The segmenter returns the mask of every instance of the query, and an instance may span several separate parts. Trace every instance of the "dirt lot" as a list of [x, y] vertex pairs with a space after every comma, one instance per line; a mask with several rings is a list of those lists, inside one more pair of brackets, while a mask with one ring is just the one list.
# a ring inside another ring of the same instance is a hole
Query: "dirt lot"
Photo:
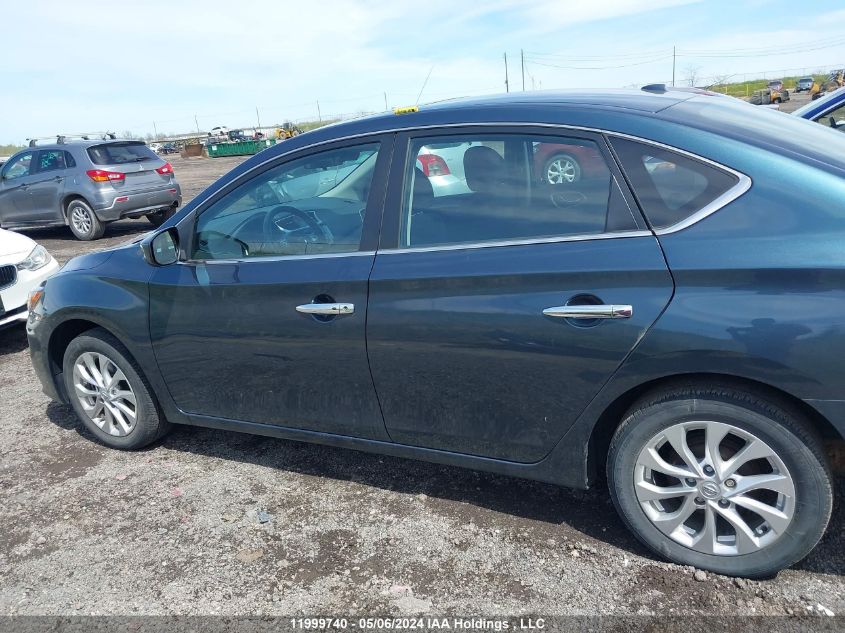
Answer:
[[[24, 328], [0, 331], [0, 614], [409, 614], [462, 615], [694, 613], [721, 614], [799, 614], [845, 611], [845, 515], [840, 491], [833, 521], [823, 542], [807, 560], [767, 582], [738, 581], [660, 562], [638, 544], [621, 525], [604, 490], [582, 492], [458, 469], [317, 446], [202, 429], [178, 428], [161, 442], [140, 453], [120, 453], [94, 443], [68, 408], [47, 401], [29, 364]], [[92, 245], [74, 241], [64, 229], [29, 232], [62, 261], [80, 252], [116, 243], [150, 227], [143, 219], [110, 226], [104, 239]], [[176, 159], [172, 161], [188, 198], [237, 163], [238, 159]]]

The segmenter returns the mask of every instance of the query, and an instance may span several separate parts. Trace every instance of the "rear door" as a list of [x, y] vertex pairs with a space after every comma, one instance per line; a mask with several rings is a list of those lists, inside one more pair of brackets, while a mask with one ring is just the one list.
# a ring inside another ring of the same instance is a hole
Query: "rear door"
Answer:
[[37, 169], [28, 190], [34, 220], [41, 222], [57, 222], [62, 221], [61, 197], [64, 191], [64, 183], [68, 173], [68, 169], [73, 166], [73, 159], [66, 151], [59, 149], [45, 149], [38, 152], [36, 161]]
[[[670, 300], [674, 286], [655, 236], [645, 228], [600, 135], [586, 133], [467, 128], [400, 137], [394, 171], [404, 175], [391, 183], [380, 248], [370, 280], [367, 334], [370, 364], [389, 435], [395, 442], [520, 462], [534, 462], [546, 455], [622, 362]], [[457, 146], [463, 146], [464, 193], [436, 192], [416, 160], [419, 154], [436, 154], [436, 148]], [[548, 183], [536, 171], [535, 150], [547, 143], [573, 147], [593, 165], [572, 182]]]

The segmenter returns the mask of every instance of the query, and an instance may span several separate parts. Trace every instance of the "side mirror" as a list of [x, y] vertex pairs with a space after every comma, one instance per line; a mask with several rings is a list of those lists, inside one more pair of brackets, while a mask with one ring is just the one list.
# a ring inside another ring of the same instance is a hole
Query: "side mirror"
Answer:
[[174, 226], [165, 230], [147, 236], [140, 244], [144, 258], [150, 265], [157, 266], [164, 266], [172, 264], [178, 261], [179, 253], [179, 240], [178, 233]]

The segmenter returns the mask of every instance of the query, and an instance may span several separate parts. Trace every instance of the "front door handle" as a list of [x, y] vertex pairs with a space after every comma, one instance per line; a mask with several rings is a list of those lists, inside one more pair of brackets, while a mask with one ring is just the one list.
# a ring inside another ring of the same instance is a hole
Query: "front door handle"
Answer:
[[563, 306], [550, 307], [543, 310], [543, 315], [553, 317], [575, 319], [611, 319], [630, 318], [633, 313], [632, 305], [567, 305]]
[[348, 303], [310, 303], [297, 306], [295, 310], [303, 314], [336, 316], [345, 315], [350, 315], [354, 313], [354, 304]]

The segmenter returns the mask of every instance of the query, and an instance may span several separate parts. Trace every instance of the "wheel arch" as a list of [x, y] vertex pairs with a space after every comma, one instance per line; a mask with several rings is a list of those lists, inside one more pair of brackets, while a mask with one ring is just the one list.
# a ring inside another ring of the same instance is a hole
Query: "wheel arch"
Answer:
[[64, 194], [61, 205], [62, 215], [65, 225], [69, 225], [68, 208], [71, 202], [75, 200], [80, 200], [93, 209], [93, 207], [89, 201], [82, 195], [75, 192]]
[[777, 403], [792, 409], [806, 418], [824, 440], [841, 440], [845, 438], [829, 419], [816, 409], [801, 399], [781, 389], [760, 381], [728, 374], [709, 372], [695, 372], [697, 373], [678, 374], [656, 378], [631, 388], [615, 398], [602, 412], [593, 426], [588, 441], [587, 461], [588, 479], [594, 481], [602, 479], [610, 442], [616, 429], [621, 423], [626, 412], [641, 398], [650, 393], [675, 386], [715, 381], [728, 387], [750, 391], [758, 395], [772, 399]]
[[64, 355], [70, 342], [87, 331], [98, 328], [107, 332], [118, 340], [137, 363], [137, 357], [130, 343], [113, 328], [86, 315], [84, 316], [72, 316], [64, 320], [55, 327], [51, 333], [48, 342], [47, 351], [52, 379], [57, 392], [61, 395], [64, 402], [68, 402], [68, 395], [65, 391], [62, 377]]

